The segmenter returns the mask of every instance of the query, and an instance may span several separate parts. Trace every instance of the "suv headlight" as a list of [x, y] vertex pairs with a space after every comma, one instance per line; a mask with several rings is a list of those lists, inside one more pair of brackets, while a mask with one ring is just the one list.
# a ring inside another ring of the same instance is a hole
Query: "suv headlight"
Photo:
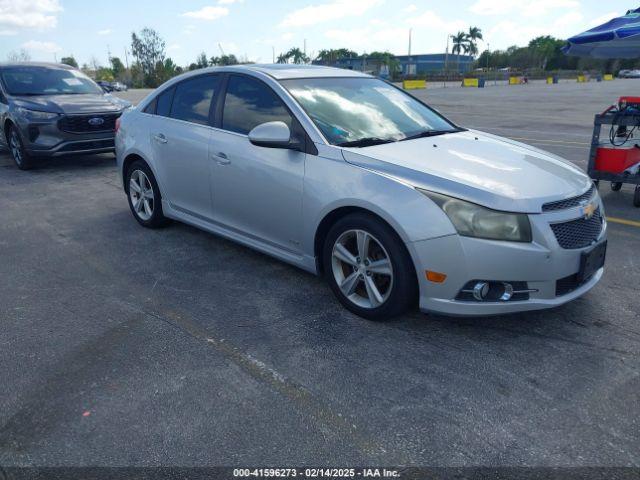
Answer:
[[30, 120], [42, 121], [51, 120], [56, 118], [60, 115], [57, 113], [40, 111], [27, 109], [26, 108], [18, 107], [16, 110], [18, 114]]
[[423, 190], [418, 188], [417, 190], [433, 200], [445, 213], [453, 224], [459, 234], [463, 236], [496, 240], [519, 242], [532, 242], [532, 237], [531, 227], [528, 215], [497, 211], [476, 204], [433, 192]]

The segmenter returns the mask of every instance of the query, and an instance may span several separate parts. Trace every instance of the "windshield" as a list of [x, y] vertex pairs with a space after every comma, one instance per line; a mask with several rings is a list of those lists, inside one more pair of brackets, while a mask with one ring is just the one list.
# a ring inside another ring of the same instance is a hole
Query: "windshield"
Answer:
[[59, 68], [28, 66], [17, 66], [13, 67], [5, 67], [0, 70], [3, 83], [9, 95], [41, 95], [64, 94], [101, 94], [103, 90], [81, 71]]
[[398, 89], [380, 80], [372, 78], [307, 78], [280, 81], [301, 105], [331, 144], [349, 146], [355, 145], [364, 146], [401, 140], [430, 133], [448, 133], [460, 130], [440, 115]]

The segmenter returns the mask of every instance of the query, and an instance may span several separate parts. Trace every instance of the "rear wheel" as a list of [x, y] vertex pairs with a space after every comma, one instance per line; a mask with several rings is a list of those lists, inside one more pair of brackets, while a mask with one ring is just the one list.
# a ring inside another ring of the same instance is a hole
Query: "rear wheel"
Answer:
[[15, 126], [10, 126], [8, 133], [8, 144], [13, 159], [19, 169], [26, 170], [33, 168], [33, 159], [26, 151], [18, 130]]
[[373, 216], [362, 213], [355, 213], [340, 219], [330, 230], [325, 241], [323, 253], [323, 265], [326, 278], [332, 290], [339, 300], [347, 309], [360, 316], [372, 320], [386, 320], [406, 312], [415, 302], [417, 295], [417, 286], [414, 266], [400, 238], [390, 227]]
[[146, 163], [139, 161], [135, 161], [128, 170], [126, 180], [129, 206], [136, 220], [142, 225], [148, 228], [157, 228], [165, 226], [169, 220], [163, 215], [161, 197], [159, 187], [151, 170]]
[[640, 185], [637, 185], [634, 192], [633, 205], [636, 207], [640, 207]]
[[611, 190], [616, 192], [621, 190], [622, 186], [622, 182], [611, 182]]

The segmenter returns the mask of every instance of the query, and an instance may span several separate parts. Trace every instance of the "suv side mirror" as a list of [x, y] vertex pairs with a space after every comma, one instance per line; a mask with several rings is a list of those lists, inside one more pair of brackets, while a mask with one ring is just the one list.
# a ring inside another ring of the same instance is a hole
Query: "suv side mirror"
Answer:
[[272, 148], [299, 149], [299, 145], [296, 143], [291, 141], [291, 133], [289, 128], [283, 121], [273, 121], [258, 125], [249, 132], [248, 137], [251, 143], [257, 146]]

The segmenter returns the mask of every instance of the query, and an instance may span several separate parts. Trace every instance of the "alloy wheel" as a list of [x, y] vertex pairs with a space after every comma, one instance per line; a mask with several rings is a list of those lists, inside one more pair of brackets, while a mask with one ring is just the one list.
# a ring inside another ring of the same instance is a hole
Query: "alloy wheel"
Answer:
[[13, 128], [10, 134], [10, 139], [9, 144], [10, 150], [15, 161], [18, 165], [22, 165], [23, 159], [22, 146], [19, 139], [18, 134]]
[[347, 230], [339, 236], [334, 244], [332, 252], [332, 272], [338, 286], [345, 297], [359, 307], [371, 309], [379, 307], [385, 303], [391, 294], [394, 278], [393, 269], [390, 257], [380, 242], [371, 234], [363, 230]]
[[147, 176], [142, 170], [134, 170], [131, 175], [129, 185], [129, 193], [132, 207], [135, 213], [141, 220], [146, 221], [150, 219], [153, 215], [155, 198], [152, 185]]

